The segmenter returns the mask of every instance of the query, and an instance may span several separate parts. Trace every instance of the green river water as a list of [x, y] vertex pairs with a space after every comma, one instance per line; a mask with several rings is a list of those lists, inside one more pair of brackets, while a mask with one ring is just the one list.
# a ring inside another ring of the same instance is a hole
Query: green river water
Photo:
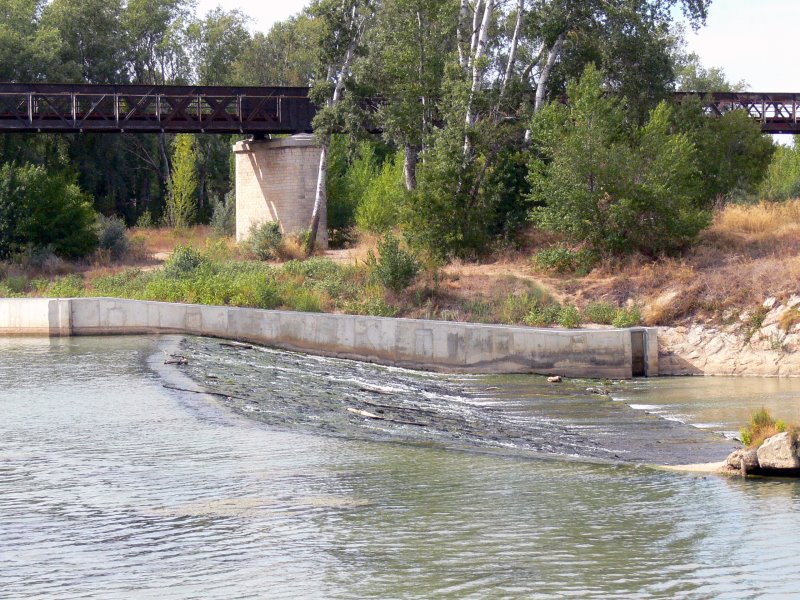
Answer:
[[[742, 479], [664, 471], [644, 464], [720, 460], [731, 445], [726, 439], [755, 407], [768, 406], [777, 417], [800, 421], [800, 381], [710, 378], [642, 380], [609, 385], [610, 397], [585, 391], [598, 382], [578, 381], [555, 386], [533, 376], [489, 377], [435, 375], [242, 346], [198, 338], [114, 337], [114, 338], [0, 339], [0, 598], [711, 598], [798, 597], [800, 584], [800, 484], [790, 480]], [[164, 351], [188, 357], [187, 367], [164, 366]]]

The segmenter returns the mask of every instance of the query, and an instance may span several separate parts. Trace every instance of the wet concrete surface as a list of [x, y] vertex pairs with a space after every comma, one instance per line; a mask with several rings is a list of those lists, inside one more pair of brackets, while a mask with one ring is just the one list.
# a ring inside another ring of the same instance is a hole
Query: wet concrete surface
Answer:
[[206, 390], [235, 412], [277, 428], [354, 439], [438, 446], [462, 450], [493, 452], [517, 456], [567, 456], [581, 459], [640, 464], [687, 464], [722, 460], [735, 446], [734, 442], [685, 424], [635, 410], [611, 397], [630, 383], [577, 380], [549, 383], [545, 377], [526, 375], [484, 376], [442, 375], [277, 350], [207, 338], [183, 337], [175, 354], [165, 360], [197, 384], [196, 391]]

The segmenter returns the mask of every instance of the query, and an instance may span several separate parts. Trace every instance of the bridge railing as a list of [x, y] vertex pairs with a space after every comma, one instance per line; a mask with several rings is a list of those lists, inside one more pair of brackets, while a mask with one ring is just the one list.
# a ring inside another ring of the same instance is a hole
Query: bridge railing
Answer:
[[315, 108], [308, 98], [306, 88], [242, 88], [167, 86], [150, 87], [140, 86], [76, 86], [0, 84], [0, 130], [25, 132], [65, 131], [238, 133], [293, 133], [310, 130]]

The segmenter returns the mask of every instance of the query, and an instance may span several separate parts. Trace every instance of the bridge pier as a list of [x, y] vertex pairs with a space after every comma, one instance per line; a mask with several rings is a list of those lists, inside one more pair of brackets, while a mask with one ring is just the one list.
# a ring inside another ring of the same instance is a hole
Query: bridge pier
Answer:
[[[236, 143], [233, 147], [235, 158], [236, 236], [237, 241], [247, 240], [252, 224], [279, 220], [283, 234], [291, 234], [308, 229], [311, 219], [315, 197], [320, 154], [320, 149], [315, 145], [313, 135], [301, 134], [289, 137], [265, 140], [247, 140]], [[323, 204], [317, 240], [318, 245], [326, 249], [328, 244], [326, 206]]]

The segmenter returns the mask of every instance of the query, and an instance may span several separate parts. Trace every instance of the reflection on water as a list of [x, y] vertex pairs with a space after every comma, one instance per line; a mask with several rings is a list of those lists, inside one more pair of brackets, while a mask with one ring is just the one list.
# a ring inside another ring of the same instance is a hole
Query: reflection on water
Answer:
[[167, 391], [145, 363], [156, 343], [150, 338], [78, 338], [66, 340], [1, 340], [0, 348], [0, 597], [74, 598], [306, 598], [663, 597], [753, 597], [760, 594], [791, 595], [800, 587], [800, 485], [790, 481], [745, 481], [656, 471], [642, 468], [514, 458], [294, 433], [245, 419], [205, 396]]

